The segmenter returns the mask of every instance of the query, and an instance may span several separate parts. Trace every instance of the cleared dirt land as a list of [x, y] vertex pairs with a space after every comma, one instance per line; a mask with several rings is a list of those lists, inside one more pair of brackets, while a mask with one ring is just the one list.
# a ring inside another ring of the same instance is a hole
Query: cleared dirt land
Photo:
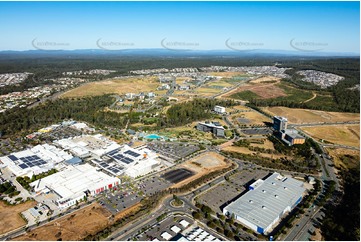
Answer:
[[327, 151], [328, 153], [333, 159], [335, 166], [339, 168], [353, 168], [359, 166], [359, 162], [350, 162], [352, 160], [350, 159], [342, 160], [341, 158], [344, 156], [349, 156], [356, 157], [356, 161], [357, 159], [359, 161], [360, 153], [360, 151], [353, 150], [340, 148], [327, 148]]
[[356, 113], [329, 112], [323, 111], [314, 110], [306, 109], [298, 109], [283, 107], [267, 107], [262, 109], [272, 115], [282, 116], [287, 117], [288, 121], [291, 123], [299, 124], [304, 123], [330, 122], [339, 122], [356, 121], [360, 121], [360, 115]]
[[152, 91], [156, 90], [156, 89], [159, 84], [156, 77], [146, 77], [142, 78], [127, 78], [107, 80], [98, 82], [94, 82], [88, 83], [71, 90], [64, 93], [61, 97], [68, 98], [76, 97], [93, 96], [114, 93], [118, 94], [133, 93]]
[[[243, 154], [257, 154], [257, 152], [256, 151], [252, 151], [245, 147], [232, 146], [228, 146], [221, 150], [226, 151], [235, 152]], [[259, 153], [260, 156], [273, 159], [285, 157], [287, 156], [280, 154], [273, 154], [263, 153]]]
[[278, 81], [279, 79], [278, 77], [270, 76], [264, 76], [266, 77], [261, 77], [250, 81], [250, 83], [269, 83], [274, 81]]
[[313, 137], [319, 140], [323, 140], [322, 139], [326, 142], [330, 142], [336, 144], [351, 146], [356, 147], [360, 147], [360, 136], [359, 128], [360, 130], [360, 125], [342, 125], [338, 126], [328, 126], [306, 127], [302, 127], [301, 129], [308, 134]]
[[214, 152], [208, 152], [200, 156], [193, 159], [187, 161], [176, 167], [179, 168], [184, 168], [188, 170], [192, 171], [196, 174], [172, 186], [173, 188], [180, 187], [187, 183], [213, 171], [225, 168], [231, 165], [231, 163], [227, 163], [223, 160], [226, 158]]
[[2, 234], [13, 230], [23, 226], [27, 224], [26, 223], [22, 217], [21, 218], [20, 213], [34, 206], [38, 203], [34, 201], [31, 201], [17, 205], [13, 206], [6, 205], [3, 201], [0, 201], [0, 234]]
[[[84, 238], [89, 234], [95, 233], [103, 229], [108, 225], [112, 223], [111, 214], [110, 212], [97, 203], [95, 203], [74, 213], [68, 215], [60, 219], [35, 229], [21, 236], [14, 238], [14, 240], [21, 241], [55, 241], [61, 238], [62, 240], [71, 241], [80, 240]], [[115, 218], [116, 219], [120, 218], [132, 210], [137, 209], [136, 205], [116, 215]]]
[[[283, 96], [287, 96], [288, 95], [284, 92], [285, 91], [276, 85], [276, 84], [280, 83], [279, 79], [277, 80], [271, 79], [273, 80], [267, 79], [262, 79], [262, 82], [258, 82], [253, 84], [254, 85], [248, 85], [242, 86], [231, 91], [221, 95], [220, 97], [224, 97], [226, 98], [231, 96], [231, 95], [245, 91], [250, 91], [254, 93], [260, 98], [266, 99], [270, 98], [274, 98]], [[275, 81], [271, 83], [263, 83], [267, 81]], [[256, 79], [252, 81], [250, 81], [251, 84], [251, 82], [259, 80], [260, 79]]]

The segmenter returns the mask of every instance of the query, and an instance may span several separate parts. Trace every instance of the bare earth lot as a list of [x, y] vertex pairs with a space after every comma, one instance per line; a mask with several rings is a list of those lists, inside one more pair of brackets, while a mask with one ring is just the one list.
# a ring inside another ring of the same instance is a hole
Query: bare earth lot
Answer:
[[[93, 234], [103, 229], [108, 225], [112, 223], [111, 217], [111, 213], [107, 210], [97, 203], [93, 203], [93, 204], [74, 213], [68, 215], [62, 218], [35, 229], [25, 234], [14, 239], [18, 241], [55, 241], [61, 238], [64, 242], [64, 240], [69, 241], [81, 240], [89, 234]], [[115, 220], [119, 219], [131, 212], [139, 208], [139, 203], [115, 215]]]
[[60, 238], [63, 240], [80, 240], [85, 237], [90, 233], [94, 233], [107, 226], [110, 222], [108, 218], [111, 214], [110, 212], [103, 208], [97, 203], [95, 203], [74, 213], [68, 215], [60, 219], [35, 229], [25, 234], [14, 239], [23, 241], [25, 240], [30, 241], [48, 241], [50, 240], [55, 241]]
[[34, 206], [38, 203], [34, 201], [31, 201], [14, 206], [10, 206], [6, 205], [3, 201], [0, 201], [0, 234], [2, 234], [11, 231], [27, 224], [26, 223], [20, 215], [20, 213]]
[[336, 144], [346, 145], [349, 146], [360, 147], [360, 136], [359, 128], [360, 130], [360, 125], [341, 125], [339, 126], [328, 126], [306, 127], [302, 127], [301, 129], [308, 134], [313, 137], [319, 140], [323, 139], [325, 141], [330, 142]]
[[262, 83], [274, 81], [278, 81], [279, 79], [278, 77], [270, 76], [264, 76], [266, 77], [261, 77], [250, 81], [250, 83]]
[[152, 91], [156, 90], [156, 89], [159, 84], [157, 81], [156, 77], [142, 77], [144, 78], [138, 77], [140, 78], [134, 78], [114, 79], [96, 82], [88, 83], [66, 92], [61, 97], [68, 98], [90, 96], [94, 96], [113, 93], [119, 94], [143, 92]]
[[291, 123], [299, 124], [306, 123], [329, 122], [339, 122], [356, 121], [360, 121], [360, 115], [356, 113], [329, 112], [323, 111], [314, 110], [306, 109], [299, 109], [283, 107], [267, 107], [262, 109], [272, 115], [282, 116], [287, 117], [288, 121]]
[[[245, 147], [229, 146], [222, 149], [222, 150], [226, 151], [235, 152], [243, 154], [254, 154], [258, 153], [256, 151], [252, 151]], [[279, 158], [286, 157], [286, 155], [278, 154], [277, 154], [259, 153], [260, 156], [273, 159]]]
[[185, 168], [194, 172], [196, 174], [172, 186], [173, 188], [180, 187], [187, 183], [213, 171], [222, 169], [227, 167], [231, 165], [231, 163], [227, 163], [223, 160], [226, 158], [214, 152], [208, 152], [206, 153], [193, 159], [187, 161], [183, 163], [179, 166], [176, 168]]

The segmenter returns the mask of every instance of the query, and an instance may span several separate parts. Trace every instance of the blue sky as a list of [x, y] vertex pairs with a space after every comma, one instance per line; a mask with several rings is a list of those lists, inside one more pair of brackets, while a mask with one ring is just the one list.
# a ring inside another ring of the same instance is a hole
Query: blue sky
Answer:
[[328, 52], [359, 52], [360, 32], [360, 2], [0, 2], [0, 50], [26, 50], [38, 48], [47, 49], [87, 49], [162, 48], [161, 41], [166, 48], [183, 48], [209, 50], [216, 49], [226, 49], [230, 47], [237, 49], [263, 49], [296, 50], [292, 47], [308, 50], [321, 49]]

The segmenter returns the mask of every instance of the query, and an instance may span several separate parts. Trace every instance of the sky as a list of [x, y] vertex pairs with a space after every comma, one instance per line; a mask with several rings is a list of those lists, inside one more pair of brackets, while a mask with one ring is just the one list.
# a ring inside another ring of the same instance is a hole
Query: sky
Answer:
[[0, 2], [0, 50], [70, 49], [129, 49], [156, 48], [179, 49], [212, 50], [235, 50], [256, 49], [305, 51], [350, 52], [359, 53], [360, 47], [360, 2], [355, 2]]

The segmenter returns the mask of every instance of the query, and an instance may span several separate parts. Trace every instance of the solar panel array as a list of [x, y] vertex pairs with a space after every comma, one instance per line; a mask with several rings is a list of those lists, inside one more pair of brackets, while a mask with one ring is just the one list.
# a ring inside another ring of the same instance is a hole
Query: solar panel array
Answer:
[[109, 163], [104, 161], [94, 160], [98, 166], [99, 166], [103, 169], [112, 173], [116, 175], [116, 174], [120, 173], [123, 169], [122, 167], [118, 165], [113, 163]]
[[[23, 162], [19, 164], [19, 166], [20, 168], [25, 169], [30, 167], [39, 166], [46, 164], [47, 162], [43, 160], [39, 157], [37, 155], [33, 155], [33, 156], [22, 157], [20, 158], [21, 162]], [[20, 159], [15, 156], [13, 155], [10, 155], [7, 157], [13, 161], [17, 161]]]
[[119, 153], [118, 154], [119, 150], [116, 150], [109, 152], [107, 155], [118, 162], [122, 162], [126, 164], [129, 164], [135, 161], [131, 158], [124, 156], [123, 154], [126, 154], [135, 157], [137, 157], [141, 155], [137, 153], [130, 150], [128, 150], [122, 154]]
[[135, 157], [135, 158], [140, 156], [140, 154], [132, 151], [130, 150], [128, 150], [125, 152], [124, 153], [132, 156]]

